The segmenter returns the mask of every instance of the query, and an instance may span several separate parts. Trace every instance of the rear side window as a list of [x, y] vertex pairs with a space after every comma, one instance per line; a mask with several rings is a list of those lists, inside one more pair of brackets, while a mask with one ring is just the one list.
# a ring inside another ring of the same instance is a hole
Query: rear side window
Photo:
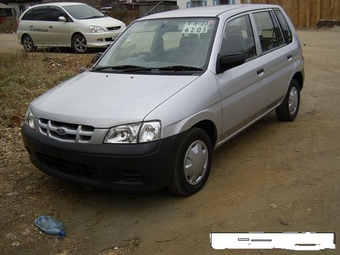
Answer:
[[37, 7], [27, 11], [27, 12], [22, 18], [22, 20], [30, 20], [43, 21], [47, 21], [48, 19], [47, 15], [48, 13], [48, 7]]
[[262, 50], [264, 52], [271, 50], [274, 48], [278, 47], [281, 45], [285, 44], [285, 42], [279, 26], [277, 22], [273, 17], [271, 12], [269, 11], [265, 11], [263, 12], [258, 12], [253, 14], [257, 28]]
[[292, 41], [292, 33], [290, 28], [288, 24], [281, 11], [279, 10], [275, 10], [275, 13], [277, 17], [279, 22], [285, 38], [287, 44], [291, 43]]
[[224, 55], [236, 53], [245, 53], [248, 59], [256, 55], [256, 52], [254, 36], [249, 16], [245, 15], [234, 19], [228, 22], [225, 28], [220, 54]]

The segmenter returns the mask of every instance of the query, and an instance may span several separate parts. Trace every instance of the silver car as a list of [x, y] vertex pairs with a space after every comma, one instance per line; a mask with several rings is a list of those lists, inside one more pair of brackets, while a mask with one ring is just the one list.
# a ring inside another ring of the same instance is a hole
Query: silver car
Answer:
[[83, 53], [87, 52], [88, 48], [100, 48], [109, 46], [115, 39], [126, 27], [122, 21], [106, 16], [97, 10], [85, 4], [75, 2], [71, 3], [64, 2], [62, 3], [52, 3], [37, 5], [32, 7], [27, 10], [20, 16], [17, 32], [19, 43], [23, 45], [24, 49], [29, 52], [36, 50], [36, 47], [72, 47], [76, 53]]
[[186, 196], [191, 195], [201, 190], [207, 180], [211, 167], [213, 150], [217, 148], [273, 110], [280, 121], [293, 121], [299, 112], [300, 94], [304, 81], [304, 63], [300, 45], [295, 29], [284, 11], [277, 5], [222, 5], [224, 6], [196, 8], [166, 12], [142, 18], [132, 23], [101, 57], [91, 69], [57, 86], [30, 103], [22, 131], [24, 141], [32, 163], [44, 173], [88, 186], [135, 192], [148, 191], [166, 187], [175, 193]]

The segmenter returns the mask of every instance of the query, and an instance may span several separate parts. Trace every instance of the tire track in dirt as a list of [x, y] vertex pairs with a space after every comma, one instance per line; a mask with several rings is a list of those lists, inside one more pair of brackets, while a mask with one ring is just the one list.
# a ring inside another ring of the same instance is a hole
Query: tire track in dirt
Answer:
[[[206, 228], [208, 233], [214, 229], [214, 225], [219, 226], [219, 221], [227, 215], [239, 219], [230, 224], [225, 231], [248, 231], [244, 226], [253, 226], [249, 223], [250, 217], [243, 211], [249, 211], [253, 215], [261, 215], [265, 212], [270, 211], [269, 205], [274, 203], [278, 206], [291, 208], [280, 216], [291, 219], [295, 209], [301, 211], [306, 209], [298, 206], [299, 200], [295, 198], [293, 190], [300, 194], [307, 187], [313, 187], [324, 178], [337, 175], [339, 171], [340, 160], [334, 163], [334, 158], [339, 158], [340, 148], [336, 145], [319, 147], [325, 142], [323, 138], [329, 138], [323, 135], [311, 139], [309, 147], [304, 150], [297, 150], [293, 139], [291, 146], [275, 146], [269, 155], [265, 155], [270, 158], [266, 160], [263, 155], [257, 158], [257, 146], [263, 151], [263, 147], [273, 144], [272, 138], [266, 134], [267, 126], [258, 130], [254, 130], [239, 139], [227, 148], [222, 148], [222, 152], [218, 153], [218, 165], [213, 165], [212, 174], [205, 188], [197, 195], [186, 199], [184, 203], [178, 202], [172, 210], [171, 217], [166, 220], [171, 222], [175, 220], [177, 224], [168, 224], [163, 228], [170, 229], [172, 233], [182, 233], [187, 231], [185, 226], [189, 221], [190, 229], [184, 239], [189, 238], [193, 230], [192, 226], [197, 226], [197, 233], [199, 228]], [[204, 248], [209, 247], [206, 235], [197, 240], [192, 240], [185, 242], [194, 245], [186, 250], [194, 251], [198, 243], [205, 244]], [[306, 123], [298, 123], [293, 127], [287, 129], [285, 125], [279, 126], [274, 125], [276, 131], [271, 132], [282, 132], [283, 136], [293, 130]], [[277, 198], [261, 200], [269, 191], [275, 193], [281, 189], [282, 197], [278, 194]], [[327, 125], [330, 134], [339, 129], [339, 124], [335, 121]], [[322, 128], [323, 124], [312, 123], [311, 128], [317, 130]], [[248, 161], [242, 162], [242, 157], [250, 156]], [[288, 143], [284, 139], [278, 138], [278, 142]], [[245, 146], [255, 149], [242, 151]], [[253, 196], [257, 197], [256, 202], [251, 202]], [[152, 232], [156, 233], [161, 230], [153, 228]], [[278, 223], [278, 230], [282, 231], [282, 226]], [[285, 194], [290, 191], [291, 197]], [[243, 212], [238, 212], [240, 207]], [[261, 209], [253, 211], [257, 207]], [[201, 226], [202, 222], [207, 224]], [[272, 223], [266, 226], [271, 227]], [[312, 166], [307, 168], [304, 166]], [[260, 230], [255, 228], [253, 230]]]
[[[306, 224], [304, 220], [305, 215], [309, 213], [309, 206], [313, 205], [313, 201], [304, 203], [303, 193], [306, 192], [306, 186], [316, 186], [319, 181], [323, 179], [339, 179], [339, 168], [324, 172], [309, 178], [303, 182], [303, 178], [309, 172], [329, 167], [332, 158], [339, 155], [340, 149], [338, 148], [304, 155], [293, 159], [290, 163], [295, 175], [289, 174], [287, 177], [287, 172], [275, 172], [275, 175], [270, 178], [264, 177], [256, 180], [258, 182], [250, 182], [253, 176], [248, 172], [246, 177], [242, 181], [247, 180], [243, 187], [232, 185], [228, 187], [228, 195], [223, 185], [218, 191], [214, 190], [213, 197], [209, 196], [210, 192], [206, 189], [197, 196], [190, 198], [190, 202], [182, 204], [175, 210], [177, 222], [186, 215], [186, 211], [190, 210], [193, 217], [180, 221], [183, 224], [168, 224], [162, 227], [170, 229], [172, 233], [181, 233], [182, 237], [177, 241], [177, 245], [184, 245], [183, 249], [184, 253], [192, 252], [200, 254], [205, 254], [210, 251], [209, 244], [208, 233], [212, 231], [286, 231], [287, 229], [280, 222], [281, 218], [290, 220], [295, 217], [294, 225], [288, 229], [291, 231], [325, 231], [325, 228], [318, 228], [316, 223], [311, 222]], [[277, 193], [277, 189], [280, 189], [282, 193], [275, 196], [272, 201], [266, 200], [259, 204], [258, 201], [262, 193], [270, 192]], [[274, 208], [269, 207], [275, 202], [280, 211], [274, 211], [278, 215], [276, 225], [272, 221], [266, 222], [266, 217], [273, 213]], [[335, 231], [335, 229], [330, 227], [340, 219], [334, 211], [330, 217], [332, 220], [328, 223], [327, 231]], [[312, 169], [303, 169], [304, 164], [317, 160]], [[171, 254], [172, 246], [164, 245], [162, 249], [170, 251], [164, 254]], [[193, 233], [202, 233], [202, 229], [206, 229], [206, 235], [202, 236], [194, 236]], [[153, 234], [159, 232], [157, 228], [152, 230]], [[155, 253], [160, 250], [154, 250], [150, 250], [150, 253]], [[146, 254], [143, 248], [139, 254]], [[314, 200], [323, 198], [315, 196]], [[254, 252], [248, 254], [259, 254]], [[147, 242], [144, 247], [148, 247]], [[186, 207], [187, 203], [191, 205]], [[296, 182], [297, 179], [302, 181]], [[329, 205], [326, 209], [330, 209]]]
[[[294, 191], [301, 195], [306, 188], [313, 187], [324, 178], [330, 178], [336, 174], [336, 164], [333, 159], [339, 155], [340, 151], [336, 144], [322, 144], [330, 141], [339, 126], [338, 122], [329, 122], [326, 129], [319, 136], [315, 138], [316, 131], [322, 129], [323, 125], [311, 122], [310, 127], [314, 131], [305, 136], [300, 133], [299, 137], [293, 132], [306, 124], [302, 122], [296, 122], [288, 124], [273, 122], [269, 120], [258, 124], [236, 137], [229, 143], [217, 150], [214, 156], [214, 162], [212, 172], [205, 188], [196, 195], [188, 198], [176, 197], [166, 191], [162, 191], [146, 195], [132, 196], [102, 192], [89, 193], [88, 197], [82, 199], [82, 206], [71, 215], [67, 222], [69, 228], [68, 237], [84, 242], [84, 253], [87, 247], [92, 246], [105, 248], [119, 245], [137, 236], [140, 240], [140, 244], [133, 254], [173, 254], [180, 250], [185, 254], [207, 254], [211, 252], [209, 241], [209, 232], [214, 231], [282, 231], [286, 229], [280, 223], [280, 218], [290, 221], [294, 217], [299, 221], [303, 218], [306, 208], [311, 206], [307, 203], [302, 206], [302, 198], [294, 195]], [[311, 138], [308, 148], [299, 148], [299, 142]], [[296, 229], [302, 231], [307, 224], [297, 224]], [[275, 223], [271, 219], [274, 212], [277, 216]], [[277, 204], [277, 209], [270, 208], [270, 204]], [[286, 141], [287, 138], [298, 137], [298, 139]], [[326, 172], [320, 172], [320, 168], [326, 168]], [[268, 194], [275, 194], [273, 198], [268, 198]], [[317, 174], [309, 176], [310, 172]], [[314, 227], [311, 222], [309, 226]], [[285, 210], [285, 206], [290, 206]], [[311, 166], [308, 170], [307, 165]]]

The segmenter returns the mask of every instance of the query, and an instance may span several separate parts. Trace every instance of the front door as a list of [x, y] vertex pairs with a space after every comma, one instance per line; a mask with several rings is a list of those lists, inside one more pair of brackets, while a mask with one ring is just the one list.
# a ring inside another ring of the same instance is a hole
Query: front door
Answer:
[[227, 139], [247, 125], [265, 113], [268, 93], [262, 59], [257, 57], [258, 48], [256, 46], [254, 34], [249, 15], [243, 15], [228, 21], [225, 26], [220, 52], [220, 56], [243, 52], [247, 55], [247, 59], [245, 63], [239, 66], [230, 69], [217, 75], [221, 97], [221, 101], [223, 112], [223, 129], [222, 140]]
[[[70, 46], [71, 42], [71, 36], [69, 30], [69, 26], [70, 20], [68, 17], [60, 8], [51, 6], [49, 9], [49, 15], [48, 19], [49, 19], [48, 25], [49, 33], [49, 44], [55, 46]], [[60, 22], [59, 17], [65, 17], [66, 21], [61, 21]]]

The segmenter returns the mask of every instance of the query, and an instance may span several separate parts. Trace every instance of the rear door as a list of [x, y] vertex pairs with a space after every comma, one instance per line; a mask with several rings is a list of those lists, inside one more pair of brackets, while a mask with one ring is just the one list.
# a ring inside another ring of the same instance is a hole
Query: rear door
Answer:
[[252, 13], [257, 34], [256, 39], [260, 46], [259, 58], [263, 59], [262, 66], [264, 70], [264, 77], [268, 90], [267, 108], [268, 110], [278, 105], [285, 95], [292, 75], [294, 71], [294, 67], [292, 64], [293, 56], [289, 46], [287, 47], [288, 42], [282, 32], [275, 14], [272, 10], [265, 10]]
[[47, 14], [48, 8], [49, 7], [46, 6], [42, 7], [38, 7], [34, 8], [26, 13], [23, 17], [22, 20], [24, 24], [24, 27], [26, 31], [31, 37], [33, 41], [36, 46], [40, 45], [45, 44], [48, 42], [48, 33]]

